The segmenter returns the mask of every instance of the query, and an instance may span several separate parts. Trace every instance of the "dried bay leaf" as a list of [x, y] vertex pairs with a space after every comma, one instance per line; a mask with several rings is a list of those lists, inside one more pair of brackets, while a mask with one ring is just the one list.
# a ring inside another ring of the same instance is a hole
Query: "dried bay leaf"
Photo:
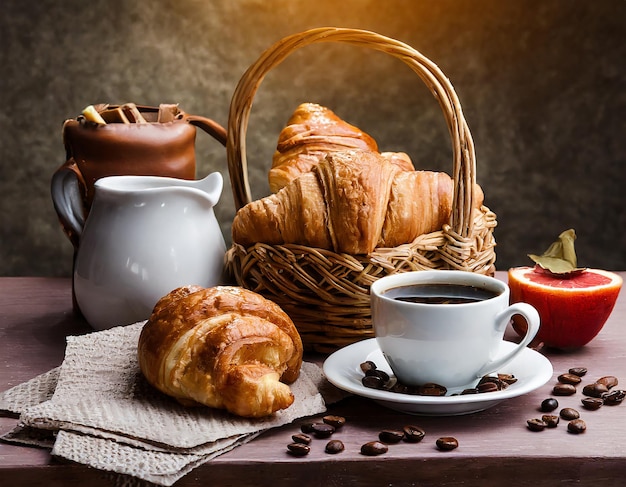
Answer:
[[553, 242], [545, 252], [541, 255], [527, 254], [538, 266], [547, 271], [554, 274], [576, 274], [584, 271], [584, 268], [578, 268], [574, 242], [576, 238], [575, 230], [569, 229], [560, 234], [557, 241]]

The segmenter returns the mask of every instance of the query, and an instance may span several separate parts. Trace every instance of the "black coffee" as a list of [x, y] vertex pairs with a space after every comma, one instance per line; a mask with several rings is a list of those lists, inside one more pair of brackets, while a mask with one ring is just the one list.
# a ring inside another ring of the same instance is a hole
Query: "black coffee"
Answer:
[[414, 284], [416, 285], [402, 286], [390, 289], [384, 293], [385, 296], [396, 300], [416, 303], [433, 304], [462, 304], [476, 302], [496, 297], [499, 293], [486, 289], [467, 285], [453, 284]]

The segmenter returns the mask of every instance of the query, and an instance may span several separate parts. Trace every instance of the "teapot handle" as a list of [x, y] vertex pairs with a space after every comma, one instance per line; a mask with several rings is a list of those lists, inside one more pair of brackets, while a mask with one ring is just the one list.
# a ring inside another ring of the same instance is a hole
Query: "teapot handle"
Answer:
[[55, 171], [51, 180], [51, 194], [54, 206], [64, 231], [77, 251], [79, 240], [82, 233], [85, 222], [85, 210], [83, 206], [83, 198], [81, 192], [81, 188], [85, 186], [80, 173], [74, 160], [70, 157], [59, 169]]
[[226, 129], [219, 124], [213, 120], [206, 117], [195, 115], [187, 115], [186, 119], [188, 123], [200, 128], [210, 135], [214, 138], [224, 146], [226, 146], [227, 134]]

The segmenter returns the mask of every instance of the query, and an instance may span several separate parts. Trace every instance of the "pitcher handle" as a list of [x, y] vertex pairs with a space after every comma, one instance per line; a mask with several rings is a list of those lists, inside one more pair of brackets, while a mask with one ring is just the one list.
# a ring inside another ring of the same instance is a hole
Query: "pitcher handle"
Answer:
[[214, 138], [224, 146], [226, 146], [226, 142], [227, 136], [226, 129], [219, 124], [213, 120], [206, 117], [195, 115], [187, 115], [186, 120], [191, 124], [202, 129], [203, 130]]
[[54, 172], [51, 181], [51, 194], [54, 207], [64, 231], [77, 251], [79, 242], [85, 222], [85, 210], [83, 206], [83, 199], [80, 188], [84, 187], [84, 182], [80, 173], [74, 160], [70, 158]]
[[509, 363], [529, 345], [539, 330], [540, 324], [540, 317], [536, 309], [528, 303], [519, 302], [511, 305], [499, 313], [496, 319], [496, 327], [500, 328], [505, 328], [513, 315], [519, 314], [526, 320], [528, 325], [526, 334], [520, 343], [512, 350], [504, 356], [491, 361], [482, 368], [477, 374], [477, 378], [494, 372], [500, 369]]

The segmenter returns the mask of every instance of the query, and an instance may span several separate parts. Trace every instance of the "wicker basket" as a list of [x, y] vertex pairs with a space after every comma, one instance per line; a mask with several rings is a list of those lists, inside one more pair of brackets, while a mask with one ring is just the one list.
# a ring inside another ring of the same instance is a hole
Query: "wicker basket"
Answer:
[[434, 63], [406, 44], [373, 32], [343, 28], [318, 28], [287, 37], [270, 47], [244, 74], [233, 95], [228, 122], [227, 155], [235, 205], [238, 209], [251, 201], [247, 172], [245, 137], [253, 98], [265, 75], [295, 50], [311, 44], [323, 42], [340, 42], [382, 51], [400, 59], [410, 67], [430, 89], [441, 106], [452, 139], [454, 194], [451, 221], [440, 230], [420, 236], [415, 241], [392, 248], [379, 248], [367, 255], [348, 255], [300, 245], [269, 245], [258, 243], [248, 249], [234, 243], [227, 255], [227, 267], [239, 285], [260, 293], [279, 304], [291, 317], [299, 329], [306, 349], [326, 353], [359, 340], [373, 336], [370, 317], [369, 289], [372, 282], [385, 275], [403, 271], [441, 269], [456, 269], [485, 274], [493, 274], [495, 258], [493, 230], [496, 225], [496, 215], [484, 206], [479, 210], [472, 210], [475, 175], [475, 156], [472, 138], [455, 91], [446, 77]]

